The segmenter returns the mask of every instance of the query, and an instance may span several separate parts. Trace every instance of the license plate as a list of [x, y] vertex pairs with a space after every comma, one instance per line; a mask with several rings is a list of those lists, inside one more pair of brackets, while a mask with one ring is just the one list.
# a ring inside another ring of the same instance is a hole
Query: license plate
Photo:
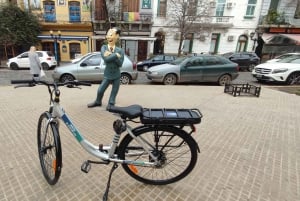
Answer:
[[258, 78], [262, 78], [264, 76], [257, 74], [256, 77]]

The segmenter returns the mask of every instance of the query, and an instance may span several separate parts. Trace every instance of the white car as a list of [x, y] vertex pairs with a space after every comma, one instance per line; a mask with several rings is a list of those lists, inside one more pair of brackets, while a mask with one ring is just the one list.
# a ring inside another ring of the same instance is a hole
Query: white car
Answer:
[[289, 84], [293, 84], [299, 80], [300, 78], [300, 55], [294, 55], [280, 60], [276, 62], [266, 63], [260, 64], [255, 67], [252, 72], [252, 76], [256, 78], [259, 81], [281, 82], [284, 83]]
[[[8, 60], [7, 65], [10, 69], [14, 70], [18, 70], [20, 68], [28, 68], [30, 67], [29, 63], [28, 52], [25, 52], [21, 54]], [[57, 66], [57, 62], [53, 54], [49, 51], [36, 51], [38, 55], [42, 66], [44, 70], [47, 70], [51, 68], [55, 68]]]

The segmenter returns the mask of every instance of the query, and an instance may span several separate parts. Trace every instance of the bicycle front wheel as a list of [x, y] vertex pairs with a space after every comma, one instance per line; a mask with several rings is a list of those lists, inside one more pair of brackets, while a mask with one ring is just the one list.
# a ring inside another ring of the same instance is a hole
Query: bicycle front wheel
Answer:
[[47, 111], [40, 116], [38, 123], [37, 139], [39, 159], [43, 174], [48, 183], [52, 185], [56, 184], [59, 178], [61, 173], [62, 163], [62, 156], [60, 139], [58, 129], [57, 123], [49, 122], [51, 116]]
[[[178, 128], [169, 126], [145, 127], [147, 126], [134, 130], [134, 135], [141, 139], [143, 143], [152, 154], [158, 158], [159, 165], [153, 166], [134, 165], [128, 164], [122, 164], [123, 168], [130, 176], [139, 181], [147, 184], [156, 185], [163, 185], [173, 183], [182, 179], [188, 175], [193, 169], [197, 161], [197, 150], [198, 146], [194, 139], [184, 131]], [[119, 156], [121, 159], [134, 161], [147, 162], [154, 162], [154, 161], [148, 152], [134, 139], [128, 134], [124, 138], [120, 144], [119, 151]]]

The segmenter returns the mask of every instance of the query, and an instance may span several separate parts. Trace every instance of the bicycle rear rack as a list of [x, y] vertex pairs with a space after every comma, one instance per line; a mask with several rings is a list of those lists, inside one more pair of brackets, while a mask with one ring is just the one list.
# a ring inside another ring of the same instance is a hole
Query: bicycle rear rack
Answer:
[[252, 95], [258, 97], [260, 96], [261, 88], [261, 86], [257, 87], [258, 86], [253, 85], [246, 83], [248, 84], [226, 84], [224, 89], [224, 93], [227, 93], [233, 95], [234, 97], [244, 95]]

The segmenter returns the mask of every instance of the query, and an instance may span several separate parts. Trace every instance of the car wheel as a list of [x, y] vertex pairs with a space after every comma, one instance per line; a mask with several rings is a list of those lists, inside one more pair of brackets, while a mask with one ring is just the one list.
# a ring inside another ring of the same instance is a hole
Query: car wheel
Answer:
[[47, 63], [43, 63], [41, 64], [43, 69], [44, 70], [49, 70], [49, 65]]
[[64, 83], [64, 82], [76, 80], [75, 79], [71, 74], [65, 74], [61, 76], [60, 81], [60, 82]]
[[255, 66], [255, 64], [250, 64], [247, 69], [249, 72], [252, 72]]
[[172, 74], [167, 74], [164, 79], [163, 81], [164, 85], [175, 85], [177, 83], [177, 79], [176, 75]]
[[10, 65], [10, 69], [14, 70], [18, 70], [19, 68], [18, 64], [16, 63], [11, 63]]
[[144, 66], [143, 67], [143, 71], [147, 72], [149, 67], [146, 65]]
[[300, 84], [300, 73], [295, 72], [295, 73], [290, 74], [287, 79], [286, 82], [286, 84], [291, 85], [296, 84]]
[[127, 74], [121, 74], [120, 80], [120, 84], [124, 84], [124, 85], [132, 83], [131, 82], [131, 77]]
[[223, 75], [219, 78], [218, 82], [220, 84], [218, 85], [224, 86], [226, 84], [230, 84], [232, 80], [231, 81], [231, 76], [227, 74]]

